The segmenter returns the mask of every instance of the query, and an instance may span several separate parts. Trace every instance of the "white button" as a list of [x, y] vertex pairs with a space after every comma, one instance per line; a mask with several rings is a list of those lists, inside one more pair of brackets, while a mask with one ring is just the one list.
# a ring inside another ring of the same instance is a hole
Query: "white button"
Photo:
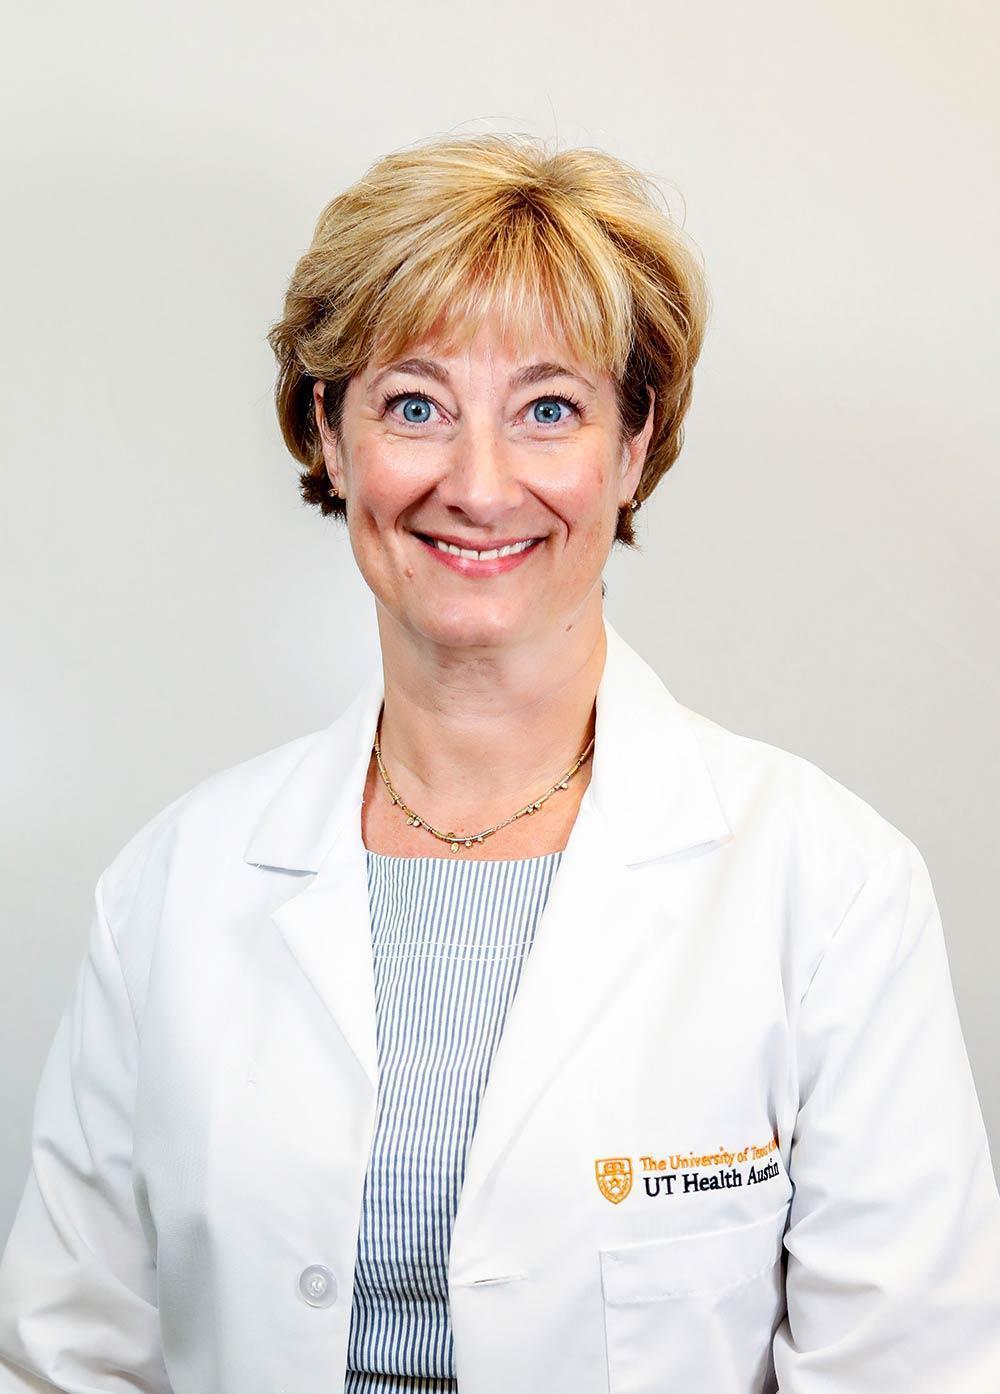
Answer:
[[337, 1290], [336, 1280], [332, 1271], [324, 1265], [315, 1264], [307, 1267], [300, 1274], [298, 1284], [300, 1294], [306, 1302], [315, 1307], [328, 1307], [336, 1300]]

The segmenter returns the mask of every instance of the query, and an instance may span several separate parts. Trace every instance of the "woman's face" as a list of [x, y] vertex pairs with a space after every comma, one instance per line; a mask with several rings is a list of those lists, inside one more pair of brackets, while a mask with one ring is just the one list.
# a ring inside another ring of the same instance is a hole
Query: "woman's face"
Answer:
[[[573, 361], [559, 342], [538, 338], [523, 357], [512, 357], [488, 319], [466, 351], [447, 354], [429, 345], [410, 351], [403, 363], [372, 362], [347, 385], [340, 437], [332, 436], [322, 412], [322, 383], [315, 386], [314, 401], [329, 477], [347, 502], [348, 529], [354, 556], [377, 601], [406, 629], [434, 643], [460, 647], [505, 645], [538, 640], [580, 622], [589, 606], [600, 612], [602, 571], [614, 539], [618, 507], [632, 497], [639, 480], [652, 428], [652, 410], [640, 435], [622, 445], [613, 381]], [[515, 544], [513, 555], [465, 557], [442, 551], [432, 538], [479, 552]]]

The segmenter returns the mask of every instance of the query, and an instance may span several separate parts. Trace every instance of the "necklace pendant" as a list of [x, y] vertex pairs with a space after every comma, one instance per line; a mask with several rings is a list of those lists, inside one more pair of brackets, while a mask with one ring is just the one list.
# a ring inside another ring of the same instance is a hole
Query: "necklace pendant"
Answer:
[[458, 852], [459, 848], [458, 842], [451, 842], [451, 850], [453, 853]]

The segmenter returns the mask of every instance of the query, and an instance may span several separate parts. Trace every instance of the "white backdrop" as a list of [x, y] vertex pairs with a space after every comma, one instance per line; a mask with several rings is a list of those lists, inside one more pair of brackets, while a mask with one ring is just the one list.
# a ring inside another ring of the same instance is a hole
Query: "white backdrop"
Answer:
[[737, 731], [802, 754], [862, 796], [915, 841], [927, 860], [941, 907], [958, 1004], [996, 1161], [1000, 1161], [1000, 1069], [996, 1007], [1000, 941], [990, 887], [1000, 833], [998, 456], [998, 9], [972, 0], [846, 0], [620, 4], [358, 5], [175, 0], [171, 5], [56, 1], [7, 12], [0, 135], [4, 147], [3, 286], [3, 798], [0, 962], [0, 1244], [26, 1178], [31, 1105], [45, 1054], [84, 949], [97, 876], [130, 834], [154, 812], [207, 774], [330, 721], [377, 650], [373, 611], [341, 530], [301, 504], [271, 409], [273, 363], [264, 337], [321, 206], [382, 152], [447, 131], [528, 130], [560, 144], [602, 146], [654, 173], [705, 255], [715, 306], [682, 455], [638, 520], [642, 554], [612, 556], [606, 612], [684, 703]]

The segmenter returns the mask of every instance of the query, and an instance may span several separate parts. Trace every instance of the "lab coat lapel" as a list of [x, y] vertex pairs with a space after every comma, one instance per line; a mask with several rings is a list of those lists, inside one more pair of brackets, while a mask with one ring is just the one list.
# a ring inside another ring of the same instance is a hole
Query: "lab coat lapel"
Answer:
[[605, 620], [608, 650], [597, 699], [593, 770], [510, 1007], [481, 1101], [455, 1222], [453, 1252], [462, 1252], [462, 1230], [479, 1202], [487, 1203], [491, 1173], [560, 1068], [639, 966], [653, 936], [681, 923], [681, 909], [672, 905], [667, 889], [668, 861], [658, 876], [637, 877], [635, 867], [695, 847], [718, 844], [732, 836], [695, 738], [682, 709], [653, 671]]
[[295, 889], [270, 914], [299, 967], [328, 1010], [362, 1070], [369, 1088], [375, 1091], [378, 1079], [373, 966], [365, 850], [361, 835], [361, 807], [373, 740], [384, 691], [381, 665], [376, 665], [352, 703], [330, 726], [309, 738], [302, 758], [265, 809], [245, 849], [245, 861], [291, 876]]

